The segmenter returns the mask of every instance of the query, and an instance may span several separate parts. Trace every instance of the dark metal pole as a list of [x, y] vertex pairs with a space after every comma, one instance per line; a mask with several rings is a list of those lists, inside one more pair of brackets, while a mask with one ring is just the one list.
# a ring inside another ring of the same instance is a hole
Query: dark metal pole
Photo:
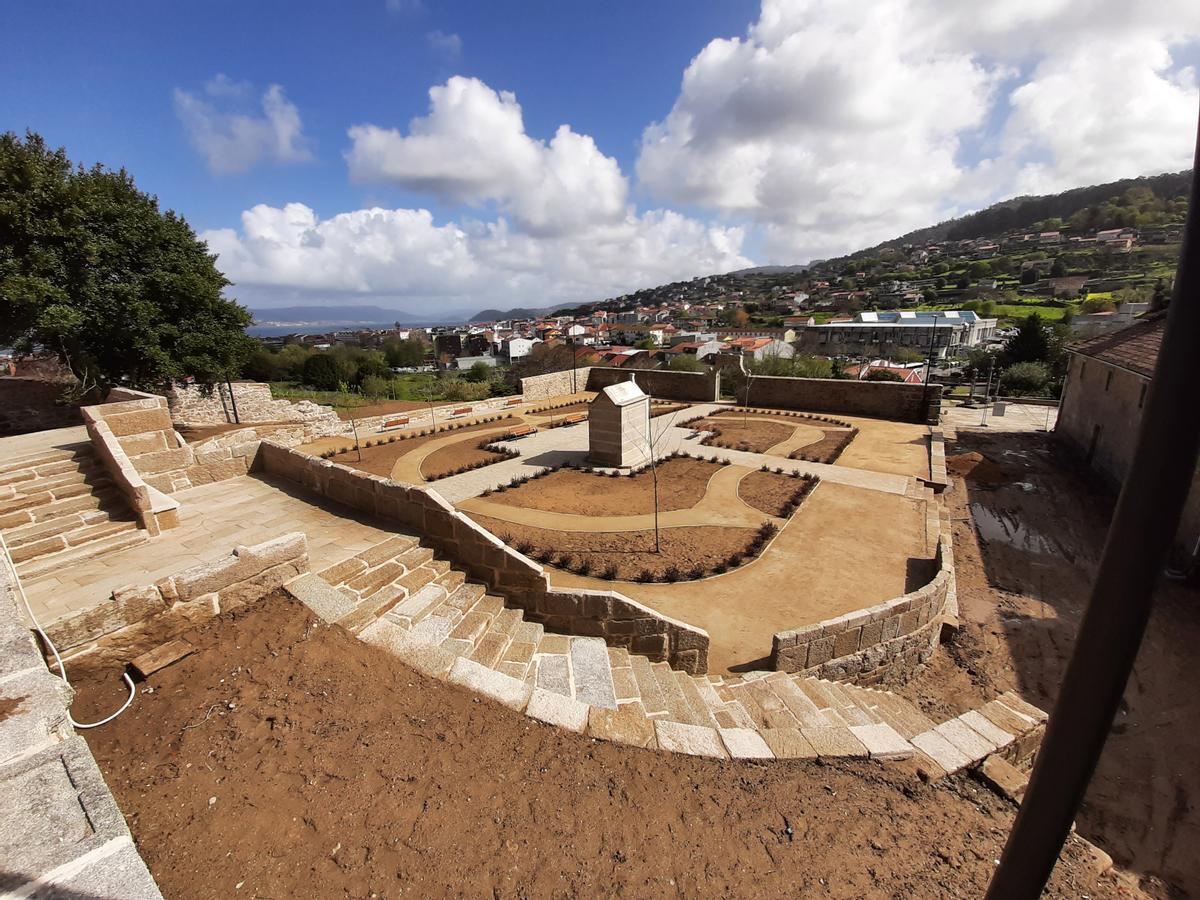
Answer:
[[[1153, 593], [1178, 524], [1200, 451], [1200, 404], [1195, 402], [1193, 381], [1195, 350], [1200, 344], [1200, 177], [1194, 177], [1174, 296], [1168, 311], [1165, 331], [1139, 429], [1136, 447], [1110, 526], [1087, 607], [1027, 791], [987, 895], [990, 900], [1031, 900], [1039, 896], [1051, 873], [1098, 760], [1136, 657], [1152, 607]], [[1200, 137], [1198, 133], [1195, 171], [1200, 171]]]
[[227, 375], [226, 383], [229, 390], [230, 400], [234, 417], [235, 424], [240, 424], [240, 417], [237, 406], [231, 381]]

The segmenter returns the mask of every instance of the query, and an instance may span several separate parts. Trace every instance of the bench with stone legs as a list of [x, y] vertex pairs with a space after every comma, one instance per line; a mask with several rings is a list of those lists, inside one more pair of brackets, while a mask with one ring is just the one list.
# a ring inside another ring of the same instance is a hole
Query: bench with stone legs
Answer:
[[547, 723], [594, 737], [649, 748], [723, 758], [916, 758], [933, 778], [976, 764], [994, 753], [1021, 760], [1036, 748], [1046, 715], [1009, 694], [943, 723], [935, 723], [907, 701], [892, 693], [783, 672], [692, 676], [623, 649], [606, 646], [600, 638], [551, 634], [435, 556], [412, 538], [397, 537], [318, 574], [301, 576], [284, 588], [327, 620], [353, 629], [364, 642], [386, 649], [426, 675], [452, 682]]

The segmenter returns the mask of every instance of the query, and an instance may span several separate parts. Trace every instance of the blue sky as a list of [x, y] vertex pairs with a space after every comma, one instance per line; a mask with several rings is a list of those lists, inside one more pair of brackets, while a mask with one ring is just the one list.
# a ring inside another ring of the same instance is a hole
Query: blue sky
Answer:
[[230, 293], [250, 305], [372, 303], [420, 314], [462, 314], [483, 307], [577, 302], [751, 264], [794, 263], [849, 251], [1010, 196], [1184, 168], [1189, 164], [1199, 91], [1200, 3], [1164, 0], [1148, 6], [1113, 0], [1014, 0], [982, 8], [952, 0], [665, 0], [611, 3], [372, 0], [338, 5], [271, 2], [13, 4], [6, 12], [6, 53], [0, 56], [0, 129], [37, 131], [77, 161], [127, 167], [143, 188], [189, 219], [235, 284]]

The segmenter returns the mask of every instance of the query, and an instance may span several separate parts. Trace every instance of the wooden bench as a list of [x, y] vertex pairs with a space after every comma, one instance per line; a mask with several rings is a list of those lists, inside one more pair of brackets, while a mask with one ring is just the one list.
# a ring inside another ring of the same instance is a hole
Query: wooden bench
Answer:
[[520, 425], [508, 430], [505, 435], [505, 439], [510, 439], [522, 437], [534, 434], [537, 430], [533, 425]]
[[469, 406], [464, 407], [460, 407], [453, 410], [450, 415], [451, 418], [456, 418], [472, 414], [473, 408]]
[[564, 425], [571, 425], [581, 423], [587, 421], [588, 417], [588, 413], [576, 413], [565, 416], [562, 421]]
[[523, 402], [522, 397], [518, 396], [515, 396], [505, 401], [503, 405], [505, 408], [514, 406], [519, 405]]
[[379, 432], [384, 432], [398, 429], [406, 426], [410, 423], [410, 418], [406, 416], [387, 420], [379, 427]]

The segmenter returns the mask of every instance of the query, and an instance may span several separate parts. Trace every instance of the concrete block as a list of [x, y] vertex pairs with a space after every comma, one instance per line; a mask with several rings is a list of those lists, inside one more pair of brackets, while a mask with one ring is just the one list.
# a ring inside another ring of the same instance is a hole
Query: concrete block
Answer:
[[590, 708], [587, 704], [551, 691], [534, 688], [526, 710], [526, 714], [541, 721], [574, 732], [582, 732], [587, 725]]
[[985, 717], [978, 710], [971, 710], [959, 715], [959, 719], [987, 740], [995, 744], [999, 749], [1006, 746], [1013, 741], [1014, 735], [1006, 730], [999, 727]]
[[655, 735], [659, 748], [671, 752], [724, 759], [729, 758], [717, 729], [660, 719], [654, 721]]
[[957, 719], [951, 719], [936, 726], [934, 730], [952, 744], [969, 759], [972, 764], [977, 762], [996, 750], [997, 746], [983, 737], [966, 725]]
[[529, 701], [533, 687], [527, 683], [502, 674], [460, 656], [453, 664], [448, 675], [448, 681], [484, 695], [501, 704], [518, 711], [523, 710]]

